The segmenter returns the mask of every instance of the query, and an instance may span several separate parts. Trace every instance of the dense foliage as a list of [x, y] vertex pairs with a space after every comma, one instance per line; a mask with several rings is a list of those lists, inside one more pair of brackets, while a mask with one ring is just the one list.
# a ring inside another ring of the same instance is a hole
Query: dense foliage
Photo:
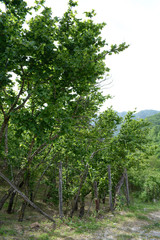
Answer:
[[[45, 7], [44, 1], [36, 1], [35, 6], [29, 8], [25, 1], [1, 1], [5, 6], [6, 10], [0, 12], [0, 32], [1, 38], [0, 51], [0, 160], [3, 174], [15, 184], [34, 203], [42, 190], [41, 200], [50, 201], [55, 204], [59, 204], [60, 216], [63, 217], [63, 202], [71, 212], [71, 216], [75, 212], [77, 201], [81, 201], [81, 208], [80, 215], [83, 215], [85, 199], [88, 194], [93, 198], [104, 199], [108, 192], [108, 165], [111, 165], [112, 171], [113, 190], [126, 168], [131, 172], [143, 165], [145, 155], [149, 154], [148, 141], [148, 123], [141, 119], [135, 120], [131, 111], [122, 119], [110, 108], [98, 115], [99, 108], [107, 97], [103, 96], [100, 90], [100, 83], [109, 70], [105, 63], [106, 56], [123, 51], [128, 47], [125, 43], [108, 47], [107, 41], [102, 39], [101, 32], [105, 24], [101, 23], [95, 24], [93, 20], [94, 12], [86, 12], [84, 20], [77, 18], [75, 9], [77, 2], [69, 1], [68, 9], [61, 18], [52, 16], [51, 8]], [[6, 200], [10, 198], [7, 211], [11, 214], [15, 193], [11, 190], [0, 199], [0, 208], [2, 208]], [[40, 13], [33, 15], [27, 23], [26, 19], [27, 15], [40, 9]], [[20, 220], [23, 220], [24, 203], [22, 203]], [[117, 134], [117, 128], [121, 123], [121, 127]]]

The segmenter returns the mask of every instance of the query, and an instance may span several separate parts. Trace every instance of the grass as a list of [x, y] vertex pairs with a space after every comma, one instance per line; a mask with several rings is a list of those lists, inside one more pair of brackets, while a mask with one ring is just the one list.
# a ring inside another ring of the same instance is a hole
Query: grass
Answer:
[[146, 215], [138, 213], [135, 213], [135, 217], [139, 220], [146, 221], [151, 221]]
[[[91, 216], [80, 219], [78, 217], [68, 218], [67, 217], [62, 220], [58, 218], [56, 220], [56, 229], [53, 228], [53, 224], [31, 209], [27, 210], [27, 214], [25, 218], [24, 222], [20, 223], [17, 221], [18, 217], [17, 213], [9, 215], [5, 212], [1, 210], [1, 220], [3, 223], [0, 229], [0, 238], [8, 240], [16, 239], [19, 240], [49, 240], [80, 239], [87, 238], [89, 239], [94, 237], [96, 231], [102, 231], [107, 228], [112, 229], [117, 235], [117, 239], [122, 240], [131, 239], [135, 237], [134, 233], [125, 233], [122, 231], [117, 230], [124, 225], [129, 222], [139, 221], [143, 223], [144, 227], [142, 228], [146, 231], [150, 231], [154, 229], [160, 229], [160, 223], [156, 222], [157, 221], [152, 222], [148, 217], [149, 213], [160, 209], [160, 202], [154, 203], [143, 203], [138, 200], [136, 200], [130, 207], [126, 208], [119, 212], [118, 211], [114, 214], [103, 212], [101, 210], [100, 214], [96, 214], [93, 212]], [[33, 222], [38, 222], [39, 226], [38, 228], [31, 228]]]
[[122, 234], [118, 236], [117, 235], [117, 240], [129, 240], [133, 238], [133, 236], [126, 234]]
[[12, 229], [8, 229], [8, 227], [4, 226], [3, 225], [0, 229], [0, 236], [16, 236], [16, 230]]
[[153, 223], [145, 226], [142, 228], [150, 231], [151, 230], [159, 230], [160, 228], [160, 223], [158, 222], [155, 222]]
[[103, 225], [103, 221], [99, 221], [96, 219], [92, 217], [90, 217], [86, 219], [82, 219], [82, 220], [78, 218], [74, 217], [76, 218], [70, 219], [68, 219], [70, 220], [66, 222], [67, 226], [72, 227], [70, 228], [75, 229], [75, 232], [80, 233], [87, 232], [91, 232], [96, 231], [96, 230], [101, 228]]
[[154, 203], [152, 202], [145, 202], [138, 199], [135, 199], [133, 203], [132, 203], [130, 207], [126, 208], [123, 209], [126, 210], [130, 210], [128, 211], [133, 212], [136, 213], [134, 212], [146, 213], [144, 214], [154, 211], [158, 211], [160, 208], [160, 200], [158, 203], [158, 201]]

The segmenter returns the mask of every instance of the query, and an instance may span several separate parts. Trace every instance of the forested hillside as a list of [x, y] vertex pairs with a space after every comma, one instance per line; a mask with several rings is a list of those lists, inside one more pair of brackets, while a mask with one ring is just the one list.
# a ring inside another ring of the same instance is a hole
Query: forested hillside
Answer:
[[141, 111], [136, 113], [136, 118], [143, 118], [144, 119], [151, 116], [156, 114], [160, 112], [156, 110], [143, 110]]
[[133, 177], [133, 184], [136, 185], [137, 183], [137, 189], [139, 193], [139, 196], [144, 200], [158, 200], [160, 195], [160, 113], [158, 113], [151, 116], [145, 118], [146, 122], [147, 120], [149, 124], [149, 140], [151, 144], [150, 150], [152, 155], [147, 157], [144, 165], [144, 169], [136, 172], [135, 177]]
[[150, 128], [151, 128], [150, 135], [153, 141], [156, 146], [156, 155], [158, 158], [159, 160], [160, 158], [160, 113], [159, 113], [157, 114], [156, 114], [147, 118], [147, 120], [151, 123]]
[[[140, 118], [144, 119], [148, 117], [156, 114], [160, 112], [156, 110], [142, 110], [140, 111], [135, 113], [135, 118]], [[122, 112], [118, 112], [118, 114], [120, 117], [124, 117], [127, 113], [126, 111]]]
[[[78, 216], [82, 218], [86, 211], [86, 202], [91, 202], [87, 205], [89, 213], [92, 202], [97, 213], [100, 209], [100, 202], [109, 198], [109, 207], [112, 211], [118, 206], [120, 189], [126, 182], [126, 189], [123, 193], [128, 190], [128, 176], [132, 188], [144, 192], [147, 200], [158, 196], [152, 195], [153, 191], [145, 192], [144, 170], [148, 170], [149, 156], [153, 154], [152, 147], [149, 137], [149, 124], [146, 120], [133, 118], [133, 112], [128, 112], [124, 118], [119, 117], [117, 113], [110, 108], [98, 115], [98, 111], [103, 103], [110, 96], [103, 96], [99, 85], [109, 73], [109, 69], [106, 65], [106, 60], [110, 55], [119, 53], [129, 47], [125, 43], [108, 46], [107, 40], [102, 39], [101, 32], [105, 25], [104, 23], [94, 23], [95, 12], [86, 12], [83, 20], [78, 18], [75, 9], [78, 3], [69, 0], [68, 9], [61, 18], [52, 15], [51, 9], [45, 6], [44, 1], [36, 1], [36, 6], [28, 7], [25, 1], [1, 1], [5, 6], [5, 11], [1, 11], [0, 18], [0, 55], [0, 78], [0, 163], [1, 167], [0, 174], [0, 211], [11, 213], [18, 212], [18, 220], [22, 222], [29, 205], [51, 221], [56, 222], [49, 213], [43, 211], [38, 204], [44, 202], [57, 211], [60, 218], [66, 215], [72, 217], [78, 209]], [[28, 14], [32, 15], [30, 21], [26, 20]], [[116, 135], [117, 128], [121, 123], [121, 128]], [[129, 205], [129, 193], [128, 191], [127, 201]], [[42, 9], [40, 13], [32, 14]], [[91, 124], [94, 118], [96, 124]]]

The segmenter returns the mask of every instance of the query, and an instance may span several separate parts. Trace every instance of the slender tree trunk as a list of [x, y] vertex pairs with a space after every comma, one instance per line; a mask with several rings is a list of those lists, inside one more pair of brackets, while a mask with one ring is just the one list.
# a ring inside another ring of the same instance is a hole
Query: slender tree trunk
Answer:
[[44, 212], [37, 206], [32, 202], [30, 201], [28, 197], [19, 190], [7, 177], [6, 178], [4, 174], [0, 172], [0, 176], [16, 191], [27, 203], [28, 203], [36, 210], [41, 214], [46, 217], [46, 218], [50, 220], [55, 224], [55, 222], [49, 215]]
[[130, 203], [129, 190], [128, 178], [127, 169], [125, 169], [125, 176], [126, 190], [126, 195], [127, 205], [129, 206]]
[[112, 196], [112, 188], [111, 173], [111, 168], [109, 164], [108, 166], [108, 181], [109, 195], [109, 206], [111, 211], [113, 211], [113, 207]]
[[98, 196], [98, 192], [97, 181], [94, 181], [94, 192], [95, 204], [95, 208], [96, 212], [98, 212], [100, 207], [99, 199]]
[[81, 219], [84, 215], [85, 209], [85, 204], [84, 197], [81, 197], [80, 200], [80, 211], [79, 216]]
[[13, 192], [14, 191], [13, 188], [10, 188], [8, 192], [4, 194], [4, 195], [0, 201], [0, 210], [3, 208], [4, 204], [7, 200], [9, 197]]
[[5, 167], [8, 166], [8, 124], [7, 122], [5, 129], [5, 151], [4, 164]]
[[18, 221], [21, 222], [23, 221], [25, 211], [26, 207], [26, 202], [24, 201], [23, 200], [20, 212]]
[[33, 202], [39, 189], [40, 184], [46, 172], [51, 164], [51, 162], [50, 162], [43, 172], [39, 179], [37, 184], [35, 188], [35, 191], [32, 198], [33, 200]]
[[16, 191], [13, 191], [12, 195], [11, 195], [8, 207], [7, 212], [9, 214], [10, 214], [14, 211], [12, 211], [15, 195], [16, 197]]
[[59, 166], [59, 214], [60, 218], [63, 218], [63, 195], [62, 186], [63, 182], [62, 175], [62, 161], [60, 161]]
[[44, 196], [44, 202], [52, 196], [53, 188], [56, 188], [56, 170], [54, 166], [53, 171], [53, 176], [51, 180], [52, 186], [51, 186], [47, 189], [45, 190], [47, 190], [45, 195], [44, 193], [45, 198]]
[[8, 124], [7, 122], [5, 129], [4, 141], [5, 139], [4, 143], [5, 141], [5, 153], [4, 162], [4, 166], [7, 167], [8, 166], [10, 170], [10, 175], [11, 173], [12, 180], [14, 180], [14, 177], [12, 164], [10, 160], [9, 158], [8, 160], [8, 151], [9, 153], [8, 146]]
[[88, 216], [93, 202], [93, 199], [91, 199], [87, 213], [87, 217]]
[[[4, 195], [1, 199], [0, 202], [0, 211], [2, 209], [4, 204], [13, 192], [15, 190], [12, 188], [10, 188]], [[21, 187], [24, 183], [23, 181], [22, 181], [19, 185], [20, 189]], [[16, 182], [16, 186], [18, 183], [18, 179]]]
[[[8, 207], [7, 212], [9, 214], [11, 214], [13, 211], [13, 207], [14, 201], [16, 194], [17, 194], [15, 190], [13, 190], [13, 191], [10, 198]], [[22, 187], [24, 183], [24, 181], [23, 181], [19, 184], [19, 188], [23, 188]]]
[[26, 192], [31, 201], [33, 201], [33, 189], [31, 185], [31, 163], [32, 159], [31, 157], [32, 151], [35, 141], [35, 135], [34, 137], [33, 135], [32, 140], [30, 144], [29, 150], [27, 158], [27, 164], [26, 175], [25, 182], [26, 188]]
[[[78, 198], [75, 205], [75, 211], [78, 211]], [[75, 199], [74, 198], [74, 200], [75, 200]]]
[[11, 116], [4, 116], [4, 120], [1, 126], [0, 133], [0, 144], [1, 144], [4, 132], [7, 125], [9, 121], [10, 117]]
[[81, 189], [86, 178], [88, 173], [88, 166], [86, 166], [86, 170], [81, 178], [81, 179], [78, 191], [74, 199], [75, 199], [73, 205], [70, 215], [70, 217], [72, 217], [77, 205], [78, 200], [80, 193]]
[[124, 182], [124, 178], [125, 174], [123, 174], [121, 178], [116, 187], [115, 195], [114, 202], [114, 210], [115, 208], [117, 203], [117, 199], [120, 192], [120, 190]]
[[[5, 203], [12, 193], [13, 193], [14, 189], [11, 187], [4, 195], [1, 199], [0, 202], [0, 210], [2, 209]], [[20, 182], [20, 177], [22, 180], [23, 176], [23, 175], [25, 171], [25, 169], [21, 169], [17, 175], [14, 180], [15, 182], [16, 187], [18, 184], [19, 188], [22, 182], [23, 184], [25, 183], [21, 180]], [[37, 170], [40, 165], [41, 164], [37, 165], [36, 170]], [[40, 152], [36, 151], [38, 152], [34, 153], [34, 156]], [[49, 152], [51, 150], [50, 148]], [[49, 153], [48, 151], [47, 155]]]
[[106, 202], [106, 194], [105, 192], [102, 199], [102, 203], [105, 204]]

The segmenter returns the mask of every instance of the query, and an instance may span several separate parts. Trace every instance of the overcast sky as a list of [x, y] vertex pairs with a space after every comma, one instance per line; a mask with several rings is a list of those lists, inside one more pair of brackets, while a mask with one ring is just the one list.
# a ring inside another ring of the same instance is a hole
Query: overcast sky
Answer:
[[[118, 43], [125, 42], [131, 46], [126, 50], [118, 55], [110, 56], [106, 57], [106, 65], [111, 68], [111, 72], [113, 83], [105, 89], [105, 94], [112, 94], [113, 99], [105, 103], [103, 109], [104, 109], [110, 105], [112, 105], [115, 110], [120, 111], [132, 110], [137, 109], [137, 111], [145, 109], [151, 109], [160, 110], [160, 25], [160, 0], [79, 0], [78, 13], [95, 9], [97, 16], [95, 17], [95, 21], [100, 22], [107, 22], [107, 25], [103, 31], [103, 36], [107, 41], [109, 43]], [[54, 15], [61, 15], [67, 8], [68, 0], [46, 0], [47, 5], [52, 7]]]
[[[137, 109], [137, 111], [147, 109], [151, 109], [160, 110], [160, 25], [160, 0], [79, 0], [79, 5], [77, 11], [80, 13], [94, 9], [98, 15], [94, 18], [96, 22], [106, 22], [107, 25], [103, 31], [103, 36], [107, 41], [108, 43], [112, 44], [125, 42], [131, 46], [128, 49], [118, 55], [111, 56], [107, 56], [106, 60], [106, 64], [111, 70], [112, 82], [111, 86], [105, 87], [104, 93], [113, 95], [113, 99], [106, 102], [103, 108], [104, 109], [111, 105], [113, 106], [114, 110], [121, 111], [125, 111]], [[60, 16], [66, 11], [68, 0], [46, 0], [46, 4], [51, 7], [53, 11], [53, 15]], [[33, 0], [26, 0], [29, 2], [33, 2]]]

